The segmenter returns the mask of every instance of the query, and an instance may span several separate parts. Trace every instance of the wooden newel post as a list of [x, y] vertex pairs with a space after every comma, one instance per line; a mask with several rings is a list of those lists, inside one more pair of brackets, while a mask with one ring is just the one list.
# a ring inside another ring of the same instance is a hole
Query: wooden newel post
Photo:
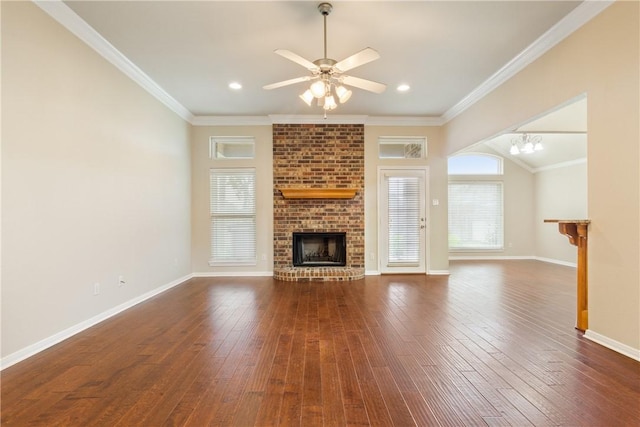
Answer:
[[543, 222], [551, 222], [558, 223], [559, 232], [569, 238], [570, 243], [578, 248], [577, 265], [577, 312], [576, 329], [584, 332], [588, 327], [588, 284], [587, 275], [588, 269], [587, 262], [588, 232], [589, 220], [561, 220], [547, 219]]

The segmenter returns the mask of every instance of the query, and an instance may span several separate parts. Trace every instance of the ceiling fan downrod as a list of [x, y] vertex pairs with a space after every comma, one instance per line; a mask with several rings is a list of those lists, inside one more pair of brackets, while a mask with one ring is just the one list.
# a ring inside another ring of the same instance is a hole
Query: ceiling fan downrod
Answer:
[[331, 13], [332, 9], [332, 5], [329, 3], [324, 2], [319, 4], [318, 7], [319, 12], [323, 15], [324, 27], [324, 53], [323, 58], [328, 58], [327, 53], [327, 16]]

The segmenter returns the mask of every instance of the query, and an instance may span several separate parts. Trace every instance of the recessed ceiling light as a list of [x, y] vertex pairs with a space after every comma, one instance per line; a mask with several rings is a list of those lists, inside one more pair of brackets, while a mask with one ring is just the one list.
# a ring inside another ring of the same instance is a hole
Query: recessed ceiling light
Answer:
[[401, 84], [397, 87], [397, 91], [401, 92], [405, 92], [409, 90], [410, 88], [411, 87], [407, 84]]
[[230, 89], [237, 90], [238, 90], [242, 88], [242, 85], [240, 83], [236, 82], [232, 82], [228, 85]]

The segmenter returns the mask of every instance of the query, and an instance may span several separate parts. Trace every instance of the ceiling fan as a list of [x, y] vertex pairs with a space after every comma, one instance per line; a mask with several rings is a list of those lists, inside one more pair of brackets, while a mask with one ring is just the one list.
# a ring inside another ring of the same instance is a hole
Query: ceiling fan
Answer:
[[302, 82], [314, 81], [310, 86], [300, 97], [307, 105], [311, 106], [313, 100], [317, 98], [317, 103], [326, 110], [334, 110], [337, 106], [336, 97], [340, 103], [345, 103], [351, 96], [352, 92], [345, 85], [354, 87], [376, 93], [381, 93], [386, 89], [386, 85], [373, 81], [345, 75], [345, 72], [380, 58], [379, 52], [368, 47], [338, 62], [327, 57], [327, 17], [332, 10], [332, 4], [324, 2], [317, 6], [324, 19], [324, 57], [314, 61], [310, 61], [288, 50], [278, 48], [275, 53], [308, 69], [312, 74], [266, 85], [262, 88], [269, 90]]

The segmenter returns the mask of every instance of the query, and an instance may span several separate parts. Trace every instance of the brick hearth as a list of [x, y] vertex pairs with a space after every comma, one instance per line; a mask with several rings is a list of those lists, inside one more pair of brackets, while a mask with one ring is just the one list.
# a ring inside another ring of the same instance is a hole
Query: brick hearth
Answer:
[[[274, 200], [274, 278], [287, 281], [308, 280], [355, 280], [364, 277], [364, 126], [348, 124], [325, 125], [309, 124], [278, 124], [273, 126]], [[347, 232], [347, 265], [343, 267], [292, 267], [292, 232]], [[316, 189], [345, 188], [357, 188], [357, 194], [351, 199], [287, 199], [282, 196], [279, 188], [312, 188]]]

